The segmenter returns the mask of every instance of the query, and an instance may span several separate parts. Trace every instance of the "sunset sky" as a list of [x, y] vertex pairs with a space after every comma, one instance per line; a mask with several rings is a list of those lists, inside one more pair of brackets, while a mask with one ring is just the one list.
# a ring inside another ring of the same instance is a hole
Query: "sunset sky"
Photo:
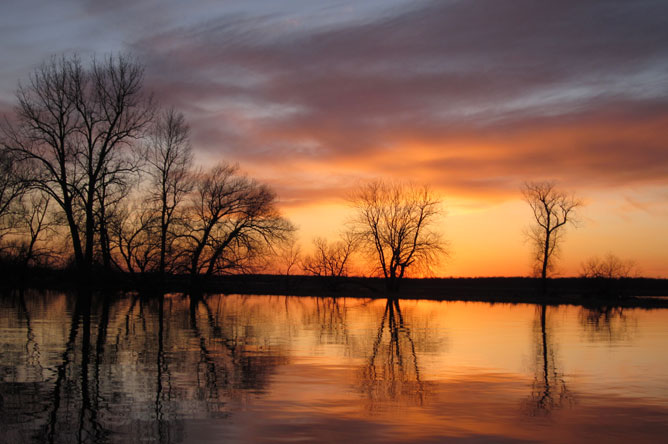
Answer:
[[345, 197], [355, 185], [377, 176], [431, 185], [442, 196], [447, 213], [442, 226], [452, 254], [436, 273], [442, 276], [529, 275], [531, 251], [522, 234], [532, 217], [518, 190], [524, 181], [555, 179], [563, 189], [574, 191], [585, 201], [579, 229], [569, 229], [559, 264], [560, 275], [576, 275], [585, 258], [610, 252], [636, 262], [642, 275], [668, 277], [668, 3], [664, 1], [569, 0], [546, 2], [530, 0], [356, 1], [208, 1], [70, 0], [60, 1], [4, 0], [0, 8], [0, 112], [11, 112], [17, 84], [49, 55], [77, 52], [83, 56], [121, 51], [133, 53], [146, 67], [146, 84], [163, 106], [173, 106], [187, 116], [198, 161], [207, 164], [220, 159], [239, 163], [243, 170], [275, 187], [283, 213], [298, 226], [305, 250], [313, 236], [333, 237], [350, 214]]

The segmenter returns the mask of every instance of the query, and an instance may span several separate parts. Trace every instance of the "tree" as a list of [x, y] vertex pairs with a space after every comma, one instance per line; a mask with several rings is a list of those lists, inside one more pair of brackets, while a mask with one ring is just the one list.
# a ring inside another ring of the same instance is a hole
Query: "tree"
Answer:
[[339, 241], [328, 243], [326, 239], [318, 237], [313, 240], [314, 250], [313, 254], [305, 257], [302, 266], [306, 273], [316, 276], [324, 276], [337, 279], [348, 275], [348, 267], [351, 256], [355, 249], [357, 243], [355, 237], [352, 233], [344, 233]]
[[[131, 168], [123, 174], [116, 173], [108, 174], [106, 168], [101, 178], [100, 183], [96, 190], [95, 196], [97, 200], [94, 219], [95, 223], [94, 230], [99, 240], [98, 244], [99, 248], [94, 253], [96, 259], [100, 259], [105, 268], [109, 269], [114, 261], [112, 255], [112, 251], [114, 247], [112, 235], [113, 226], [123, 222], [122, 220], [128, 216], [125, 211], [125, 203], [131, 193], [131, 189], [139, 182], [139, 176], [135, 177]], [[129, 164], [138, 165], [138, 161], [130, 161]]]
[[23, 163], [30, 165], [33, 173], [29, 184], [49, 194], [60, 208], [67, 222], [76, 264], [80, 270], [88, 270], [93, 262], [96, 233], [104, 232], [107, 221], [104, 195], [108, 195], [109, 187], [127, 182], [126, 176], [136, 170], [127, 149], [142, 133], [152, 118], [153, 109], [151, 99], [142, 93], [143, 67], [127, 55], [107, 56], [101, 61], [94, 59], [85, 67], [77, 56], [53, 58], [43, 64], [32, 73], [27, 84], [20, 84], [17, 94], [18, 103], [14, 123], [5, 120], [3, 127], [4, 145]]
[[159, 256], [159, 246], [157, 230], [156, 215], [153, 208], [142, 207], [141, 202], [134, 202], [133, 206], [123, 208], [119, 213], [119, 217], [113, 219], [110, 225], [111, 243], [113, 251], [118, 253], [123, 261], [119, 268], [124, 268], [132, 274], [149, 272], [154, 268]]
[[632, 277], [634, 273], [635, 266], [635, 262], [631, 260], [623, 260], [611, 253], [609, 253], [602, 259], [594, 256], [581, 265], [581, 277], [588, 278], [593, 278], [616, 279]]
[[17, 222], [17, 212], [19, 211], [21, 200], [27, 190], [25, 177], [26, 175], [16, 164], [13, 157], [10, 152], [2, 147], [0, 147], [0, 241], [9, 232], [12, 230]]
[[441, 214], [440, 201], [428, 187], [409, 184], [391, 183], [377, 180], [361, 186], [354, 192], [350, 201], [357, 214], [352, 222], [354, 231], [371, 256], [375, 257], [379, 269], [384, 277], [388, 291], [396, 291], [407, 270], [420, 266], [429, 267], [445, 252], [444, 243], [440, 234], [434, 230]]
[[53, 256], [52, 251], [49, 247], [41, 245], [44, 237], [47, 236], [55, 231], [55, 221], [51, 218], [50, 209], [50, 203], [51, 199], [49, 195], [38, 190], [32, 192], [26, 193], [21, 200], [21, 204], [18, 213], [18, 227], [17, 238], [15, 242], [16, 247], [15, 258], [21, 262], [24, 267], [30, 265], [43, 265]]
[[167, 265], [167, 259], [171, 256], [172, 244], [175, 238], [174, 234], [171, 230], [178, 211], [184, 199], [193, 187], [191, 170], [192, 164], [192, 150], [189, 139], [190, 131], [183, 115], [172, 108], [161, 113], [150, 133], [150, 139], [145, 151], [148, 167], [147, 172], [150, 177], [150, 185], [149, 198], [156, 207], [159, 236], [159, 255], [158, 272], [164, 275]]
[[269, 188], [239, 173], [237, 167], [222, 162], [208, 171], [197, 175], [183, 222], [183, 232], [184, 246], [190, 257], [188, 269], [193, 279], [202, 274], [208, 276], [217, 273], [248, 270], [259, 253], [266, 247], [277, 241], [283, 241], [294, 230], [290, 223], [281, 217], [275, 205], [276, 196]]
[[531, 208], [535, 222], [531, 227], [528, 233], [528, 237], [533, 244], [537, 269], [545, 285], [548, 271], [552, 269], [554, 260], [558, 253], [559, 247], [563, 239], [566, 224], [577, 225], [577, 210], [584, 204], [573, 195], [557, 189], [554, 181], [546, 181], [542, 182], [528, 182], [523, 185], [522, 192], [525, 200]]
[[302, 257], [301, 247], [294, 235], [290, 235], [275, 248], [273, 269], [275, 273], [288, 277], [294, 272], [298, 270]]

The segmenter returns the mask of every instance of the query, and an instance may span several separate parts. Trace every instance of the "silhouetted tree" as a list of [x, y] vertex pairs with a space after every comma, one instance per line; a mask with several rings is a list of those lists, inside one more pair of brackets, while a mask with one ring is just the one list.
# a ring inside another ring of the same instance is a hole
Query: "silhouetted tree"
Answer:
[[522, 192], [525, 200], [531, 208], [535, 222], [527, 234], [534, 246], [537, 269], [543, 281], [543, 289], [545, 289], [545, 284], [548, 271], [552, 268], [554, 259], [558, 252], [567, 223], [576, 224], [576, 210], [584, 204], [573, 195], [557, 189], [555, 183], [550, 181], [544, 182], [528, 182], [523, 185]]
[[17, 212], [20, 206], [21, 197], [26, 193], [26, 187], [25, 172], [20, 169], [16, 164], [11, 152], [0, 145], [0, 240], [15, 227], [17, 221], [16, 218]]
[[436, 224], [441, 213], [440, 201], [429, 188], [407, 184], [391, 183], [376, 180], [360, 187], [355, 191], [350, 200], [356, 214], [353, 224], [354, 230], [362, 243], [378, 262], [378, 266], [385, 279], [388, 291], [396, 291], [407, 270], [418, 265], [429, 267], [445, 252], [444, 243], [439, 233], [434, 230]]
[[191, 170], [192, 160], [192, 151], [189, 139], [190, 130], [182, 114], [176, 112], [173, 108], [161, 113], [150, 133], [149, 143], [146, 148], [147, 172], [150, 177], [149, 199], [156, 207], [159, 238], [159, 253], [158, 272], [163, 275], [167, 267], [167, 260], [171, 257], [173, 242], [175, 237], [172, 228], [178, 210], [187, 194], [191, 191], [193, 186]]
[[325, 238], [316, 238], [313, 240], [314, 250], [313, 254], [305, 257], [303, 261], [303, 268], [306, 273], [316, 276], [324, 276], [334, 278], [339, 278], [348, 275], [349, 262], [357, 243], [354, 235], [348, 232], [342, 235], [340, 240], [329, 244]]
[[53, 250], [41, 242], [55, 231], [55, 223], [50, 212], [50, 205], [51, 199], [49, 195], [37, 190], [25, 194], [20, 200], [20, 205], [17, 211], [17, 222], [15, 238], [13, 242], [13, 256], [24, 266], [47, 263], [53, 256]]
[[581, 277], [590, 278], [599, 278], [612, 279], [627, 278], [633, 275], [635, 267], [635, 263], [631, 260], [623, 260], [611, 253], [609, 253], [604, 258], [594, 257], [590, 258], [581, 265]]
[[[112, 234], [112, 227], [123, 221], [126, 216], [124, 204], [131, 192], [132, 187], [137, 184], [139, 177], [130, 170], [125, 171], [124, 174], [108, 174], [105, 168], [100, 183], [96, 190], [96, 198], [98, 202], [95, 209], [95, 227], [94, 229], [99, 241], [97, 244], [99, 248], [94, 251], [95, 258], [101, 262], [105, 268], [109, 269], [114, 262], [112, 256], [113, 245]], [[137, 165], [134, 161], [130, 165]]]
[[95, 234], [106, 225], [105, 214], [106, 201], [100, 196], [101, 188], [124, 182], [127, 174], [134, 171], [136, 166], [128, 155], [127, 147], [141, 135], [153, 116], [152, 101], [142, 93], [143, 67], [129, 56], [107, 56], [102, 60], [94, 59], [85, 67], [77, 56], [50, 59], [34, 71], [26, 84], [20, 84], [17, 94], [18, 103], [14, 122], [5, 121], [3, 126], [4, 144], [20, 160], [33, 168], [30, 185], [50, 194], [60, 207], [67, 222], [76, 264], [83, 271], [93, 265]]
[[629, 290], [627, 278], [631, 278], [636, 274], [634, 261], [628, 260], [623, 260], [610, 253], [601, 259], [597, 257], [590, 258], [581, 265], [581, 277], [587, 278], [588, 295], [593, 295], [599, 298], [608, 299], [623, 298], [629, 295]]
[[277, 272], [286, 276], [290, 276], [294, 271], [298, 269], [302, 256], [301, 246], [297, 242], [294, 236], [289, 236], [287, 240], [279, 245], [276, 252], [277, 266]]
[[237, 167], [222, 163], [207, 171], [196, 175], [194, 189], [190, 194], [182, 229], [185, 248], [189, 255], [189, 273], [194, 277], [201, 274], [210, 275], [216, 273], [248, 270], [257, 254], [272, 243], [283, 240], [294, 230], [290, 223], [281, 217], [275, 205], [276, 196], [269, 188], [239, 173]]
[[287, 292], [293, 291], [293, 284], [294, 280], [291, 276], [300, 272], [303, 268], [301, 267], [302, 255], [301, 247], [293, 233], [287, 236], [285, 241], [279, 242], [278, 245], [274, 248], [271, 267], [269, 269], [274, 273], [285, 276], [284, 287]]
[[156, 229], [157, 225], [156, 214], [153, 208], [142, 207], [140, 202], [131, 207], [127, 207], [120, 211], [119, 217], [115, 218], [110, 226], [111, 234], [111, 247], [113, 251], [118, 253], [122, 259], [123, 265], [118, 266], [124, 268], [132, 274], [139, 272], [144, 273], [154, 269], [159, 257], [159, 234]]

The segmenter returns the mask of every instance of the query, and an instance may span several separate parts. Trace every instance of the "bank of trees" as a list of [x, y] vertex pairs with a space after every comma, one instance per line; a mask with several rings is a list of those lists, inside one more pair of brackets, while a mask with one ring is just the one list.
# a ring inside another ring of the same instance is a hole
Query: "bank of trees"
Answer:
[[85, 63], [77, 56], [53, 58], [39, 66], [18, 89], [15, 114], [3, 121], [0, 160], [0, 214], [2, 246], [24, 244], [34, 257], [48, 230], [60, 228], [60, 239], [67, 243], [72, 265], [84, 273], [96, 266], [124, 269], [131, 272], [187, 272], [194, 276], [250, 268], [261, 251], [284, 238], [293, 228], [276, 210], [276, 195], [266, 186], [242, 174], [236, 166], [222, 163], [207, 170], [196, 169], [193, 164], [188, 127], [182, 115], [173, 110], [161, 111], [143, 85], [143, 66], [128, 55], [114, 55]]

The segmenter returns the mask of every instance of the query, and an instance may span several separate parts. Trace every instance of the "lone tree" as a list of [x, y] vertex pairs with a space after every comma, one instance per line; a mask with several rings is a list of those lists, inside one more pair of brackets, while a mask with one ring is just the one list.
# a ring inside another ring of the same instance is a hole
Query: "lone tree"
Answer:
[[13, 122], [5, 120], [2, 126], [3, 145], [21, 162], [32, 169], [29, 185], [50, 195], [59, 207], [68, 227], [76, 264], [80, 270], [90, 269], [94, 259], [96, 235], [103, 235], [101, 241], [104, 254], [106, 242], [107, 208], [112, 189], [123, 189], [129, 175], [137, 170], [128, 149], [144, 132], [153, 115], [153, 103], [142, 91], [143, 67], [129, 56], [107, 56], [100, 60], [93, 59], [85, 66], [77, 56], [53, 58], [38, 67], [24, 84], [20, 84], [17, 94], [18, 104]]
[[544, 290], [548, 271], [552, 269], [554, 260], [558, 252], [567, 224], [577, 225], [577, 209], [583, 205], [582, 201], [573, 195], [557, 189], [554, 181], [544, 181], [542, 182], [526, 182], [522, 188], [524, 198], [531, 208], [535, 222], [529, 229], [528, 236], [535, 248], [536, 272], [540, 271], [540, 276], [543, 281]]
[[357, 214], [352, 222], [353, 228], [361, 243], [377, 261], [379, 270], [384, 277], [388, 291], [396, 291], [407, 270], [418, 266], [429, 267], [434, 264], [445, 251], [445, 246], [441, 236], [434, 228], [442, 212], [440, 201], [428, 187], [410, 184], [392, 183], [376, 180], [358, 188], [349, 199]]

